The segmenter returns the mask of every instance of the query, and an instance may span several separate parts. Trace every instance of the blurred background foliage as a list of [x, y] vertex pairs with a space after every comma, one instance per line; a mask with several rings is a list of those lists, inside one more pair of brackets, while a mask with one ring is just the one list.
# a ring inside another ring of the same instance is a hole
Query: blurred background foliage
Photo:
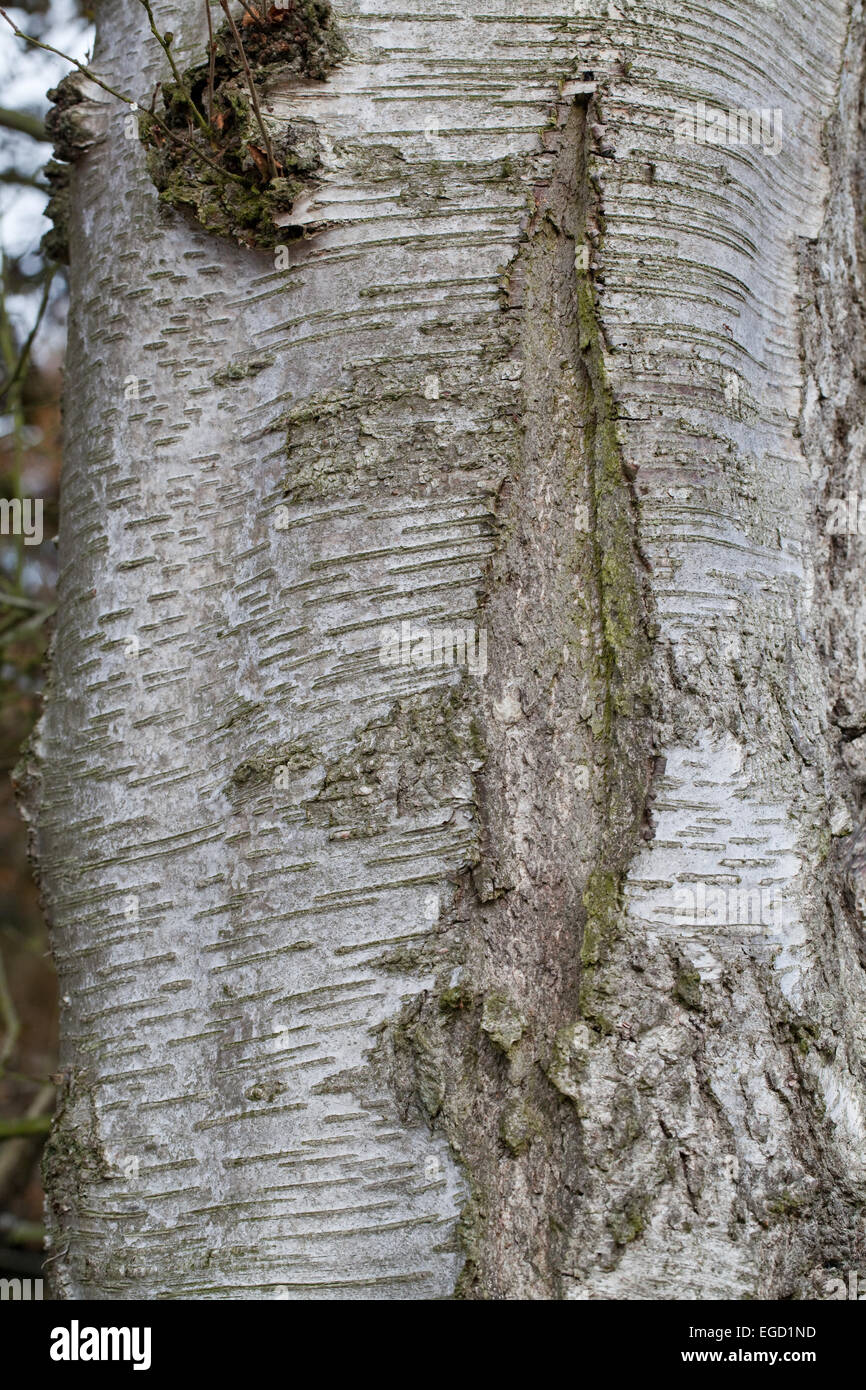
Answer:
[[[57, 1062], [57, 989], [36, 888], [27, 863], [26, 831], [15, 805], [11, 775], [38, 714], [54, 605], [60, 459], [60, 394], [66, 306], [65, 273], [45, 257], [39, 243], [50, 226], [43, 215], [48, 195], [43, 169], [52, 154], [43, 123], [49, 105], [46, 94], [70, 68], [61, 60], [23, 43], [0, 21], [0, 325], [0, 498], [43, 499], [43, 539], [40, 545], [24, 545], [24, 537], [0, 534], [0, 1277], [40, 1275], [43, 1231], [40, 1155], [53, 1107]], [[91, 41], [91, 6], [84, 0], [24, 0], [6, 8], [15, 25], [83, 61]]]

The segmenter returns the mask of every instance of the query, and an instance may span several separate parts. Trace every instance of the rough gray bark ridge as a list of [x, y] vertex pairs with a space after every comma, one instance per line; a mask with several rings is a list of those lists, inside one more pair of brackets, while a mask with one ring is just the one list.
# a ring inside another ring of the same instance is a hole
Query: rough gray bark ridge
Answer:
[[[67, 1298], [820, 1298], [829, 1274], [866, 1259], [866, 956], [858, 831], [866, 723], [859, 540], [827, 532], [832, 499], [860, 489], [864, 442], [864, 28], [861, 0], [724, 1], [707, 8], [631, 0], [491, 0], [459, 16], [441, 0], [385, 13], [367, 0], [335, 5], [347, 52], [325, 81], [275, 74], [262, 94], [268, 120], [316, 131], [317, 175], [288, 217], [284, 255], [237, 247], [160, 205], [123, 110], [108, 103], [98, 142], [75, 164], [71, 209], [72, 285], [59, 611], [50, 693], [23, 787], [63, 989], [64, 1098], [47, 1162], [55, 1280]], [[145, 104], [164, 71], [138, 0], [100, 4], [95, 70]], [[381, 661], [382, 628], [484, 629], [489, 670]], [[182, 62], [201, 63], [206, 29], [200, 4], [155, 5]], [[707, 137], [706, 111], [733, 112], [747, 139]]]

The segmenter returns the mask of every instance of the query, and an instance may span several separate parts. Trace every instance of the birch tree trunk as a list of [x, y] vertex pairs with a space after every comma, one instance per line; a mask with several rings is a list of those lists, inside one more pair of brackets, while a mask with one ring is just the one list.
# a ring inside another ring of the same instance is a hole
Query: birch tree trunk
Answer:
[[[92, 91], [88, 119], [100, 138], [74, 166], [71, 206], [72, 288], [59, 608], [51, 688], [23, 781], [63, 993], [63, 1101], [46, 1163], [53, 1270], [65, 1298], [813, 1299], [866, 1256], [866, 945], [859, 876], [859, 797], [866, 770], [866, 606], [862, 539], [831, 517], [862, 485], [864, 462], [864, 28], [861, 0], [727, 0], [701, 7], [656, 0], [486, 0], [474, 6], [342, 0], [334, 9], [347, 52], [325, 80], [278, 74], [262, 93], [267, 119], [313, 131], [321, 166], [277, 253], [236, 245], [160, 205], [123, 107]], [[138, 0], [100, 4], [95, 71], [145, 105], [166, 68]], [[418, 633], [460, 627], [487, 634], [487, 664], [433, 665]], [[181, 67], [206, 52], [201, 4], [156, 5]], [[383, 627], [400, 638], [385, 660]]]

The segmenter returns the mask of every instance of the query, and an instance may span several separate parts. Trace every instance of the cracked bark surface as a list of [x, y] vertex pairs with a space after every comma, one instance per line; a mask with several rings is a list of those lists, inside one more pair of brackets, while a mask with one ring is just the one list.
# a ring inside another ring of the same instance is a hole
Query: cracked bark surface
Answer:
[[[60, 1295], [76, 1298], [805, 1298], [864, 1257], [866, 1008], [859, 840], [864, 694], [860, 539], [826, 534], [828, 502], [859, 488], [863, 465], [863, 18], [860, 0], [689, 9], [661, 3], [485, 5], [459, 18], [438, 0], [387, 14], [363, 0], [335, 7], [348, 56], [323, 82], [275, 74], [262, 96], [274, 122], [315, 122], [322, 164], [282, 267], [158, 208], [141, 149], [110, 102], [99, 116], [101, 141], [76, 162], [71, 191], [72, 298], [58, 619], [51, 692], [22, 780], [63, 992], [64, 1097], [47, 1161], [53, 1266]], [[489, 672], [382, 667], [379, 629], [405, 621], [488, 630]], [[101, 4], [95, 69], [144, 102], [163, 73], [137, 3]], [[782, 111], [780, 151], [675, 141], [676, 110], [698, 103]], [[178, 55], [189, 66], [203, 51], [198, 4], [171, 6]]]

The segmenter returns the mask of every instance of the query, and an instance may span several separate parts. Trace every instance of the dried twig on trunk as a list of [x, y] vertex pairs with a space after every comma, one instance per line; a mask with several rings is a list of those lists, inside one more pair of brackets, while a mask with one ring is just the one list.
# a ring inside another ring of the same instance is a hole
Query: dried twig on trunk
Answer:
[[208, 49], [209, 53], [208, 96], [207, 113], [209, 122], [213, 121], [216, 49], [210, 6], [210, 0], [205, 0], [205, 7], [209, 39]]
[[190, 93], [177, 66], [171, 51], [172, 39], [172, 34], [163, 35], [159, 30], [154, 17], [150, 0], [140, 0], [147, 14], [151, 30], [167, 57], [177, 86], [189, 109], [195, 122], [205, 135], [212, 139], [214, 133], [208, 122], [199, 110]]
[[244, 69], [250, 91], [251, 101], [256, 119], [264, 142], [267, 155], [270, 177], [275, 178], [278, 174], [277, 164], [271, 140], [263, 120], [258, 100], [258, 95], [243, 45], [241, 37], [229, 8], [228, 0], [220, 0], [221, 5], [232, 31]]

